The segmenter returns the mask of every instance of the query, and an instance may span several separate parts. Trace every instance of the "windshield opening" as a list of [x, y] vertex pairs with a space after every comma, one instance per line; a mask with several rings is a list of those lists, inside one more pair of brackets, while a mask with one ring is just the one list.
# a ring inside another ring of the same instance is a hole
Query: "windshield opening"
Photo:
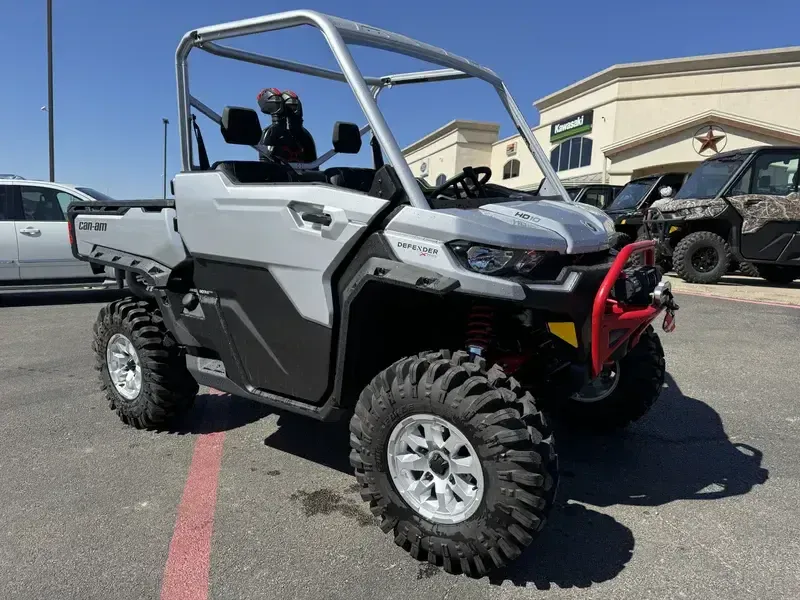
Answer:
[[96, 200], [101, 201], [116, 201], [115, 199], [92, 188], [86, 187], [76, 187], [75, 189], [84, 193], [92, 197]]
[[658, 177], [653, 177], [632, 181], [625, 185], [618, 195], [608, 208], [607, 210], [617, 210], [635, 208], [640, 203], [656, 181]]
[[674, 199], [706, 199], [716, 197], [726, 183], [742, 164], [744, 159], [740, 157], [729, 159], [712, 160], [702, 163], [691, 175], [676, 195]]

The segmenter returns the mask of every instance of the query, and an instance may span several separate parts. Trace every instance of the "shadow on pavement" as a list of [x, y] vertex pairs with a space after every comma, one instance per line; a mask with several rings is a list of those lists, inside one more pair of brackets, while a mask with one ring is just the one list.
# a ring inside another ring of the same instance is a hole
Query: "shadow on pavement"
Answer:
[[[615, 578], [631, 559], [635, 545], [633, 532], [611, 516], [582, 505], [605, 507], [613, 505], [656, 506], [682, 499], [711, 500], [748, 493], [756, 485], [766, 483], [769, 473], [761, 466], [762, 452], [749, 445], [731, 442], [724, 430], [719, 414], [705, 402], [683, 395], [674, 380], [667, 374], [667, 383], [658, 402], [647, 416], [627, 430], [608, 436], [581, 435], [557, 426], [561, 479], [558, 499], [543, 533], [520, 558], [506, 568], [491, 575], [490, 583], [499, 584], [509, 581], [518, 586], [532, 585], [541, 590], [553, 588], [584, 588]], [[348, 421], [322, 423], [239, 398], [207, 394], [198, 397], [198, 404], [178, 430], [187, 433], [203, 433], [233, 429], [256, 421], [271, 413], [279, 414], [278, 429], [263, 441], [265, 445], [317, 463], [347, 474], [353, 473], [349, 464]]]
[[[489, 579], [492, 584], [499, 585], [507, 581], [524, 588], [531, 584], [540, 590], [548, 590], [554, 586], [566, 589], [575, 587], [584, 588], [615, 578], [631, 559], [635, 543], [631, 530], [610, 516], [575, 503], [557, 503], [550, 515], [545, 529], [521, 557], [504, 569], [491, 573]], [[568, 496], [562, 485], [559, 492], [562, 498]]]
[[760, 278], [740, 275], [728, 275], [723, 277], [721, 281], [716, 284], [724, 287], [737, 286], [760, 288], [793, 289], [800, 289], [800, 281], [795, 280], [795, 282], [788, 284], [780, 284], [772, 283]]
[[40, 290], [6, 292], [0, 286], [0, 307], [42, 306], [99, 303], [107, 303], [124, 297], [130, 294], [127, 290], [109, 289], [77, 289], [40, 291]]
[[731, 442], [725, 433], [720, 416], [714, 409], [702, 401], [683, 395], [671, 376], [667, 375], [667, 386], [649, 414], [627, 430], [611, 436], [590, 436], [558, 430], [558, 443], [561, 462], [561, 481], [571, 499], [599, 506], [621, 505], [656, 506], [678, 500], [710, 500], [749, 493], [754, 486], [768, 481], [768, 471], [761, 467], [762, 452], [746, 444]]
[[274, 412], [269, 406], [251, 400], [228, 394], [207, 394], [200, 394], [196, 397], [194, 406], [180, 419], [170, 427], [170, 432], [180, 434], [205, 434], [231, 430], [256, 422]]
[[349, 463], [349, 419], [344, 418], [340, 421], [328, 423], [321, 422], [290, 413], [280, 413], [277, 430], [263, 441], [266, 446], [280, 450], [336, 470], [349, 475], [353, 475], [353, 470]]

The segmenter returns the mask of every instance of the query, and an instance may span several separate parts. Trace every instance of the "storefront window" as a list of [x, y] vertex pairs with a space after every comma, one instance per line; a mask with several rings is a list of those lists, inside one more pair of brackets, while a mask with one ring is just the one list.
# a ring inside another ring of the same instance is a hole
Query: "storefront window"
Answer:
[[566, 140], [551, 151], [551, 166], [557, 171], [561, 171], [588, 166], [591, 164], [592, 145], [593, 143], [591, 139], [586, 137], [577, 137]]
[[518, 177], [520, 172], [520, 161], [516, 159], [513, 159], [504, 164], [503, 171], [503, 180]]

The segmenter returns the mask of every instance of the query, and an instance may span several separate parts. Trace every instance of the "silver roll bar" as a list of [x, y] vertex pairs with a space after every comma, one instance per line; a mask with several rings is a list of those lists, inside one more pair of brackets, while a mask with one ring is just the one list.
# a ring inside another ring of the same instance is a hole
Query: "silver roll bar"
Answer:
[[[190, 94], [187, 62], [190, 51], [195, 47], [218, 56], [348, 83], [368, 121], [368, 126], [376, 137], [388, 160], [393, 165], [413, 207], [430, 208], [375, 100], [381, 89], [405, 84], [453, 80], [474, 77], [488, 82], [495, 88], [500, 98], [549, 183], [569, 202], [570, 198], [551, 166], [544, 151], [534, 137], [522, 114], [501, 79], [490, 69], [434, 46], [374, 27], [308, 10], [297, 10], [199, 28], [189, 32], [183, 37], [176, 51], [176, 71], [182, 170], [192, 170], [191, 106], [215, 120], [220, 117]], [[311, 25], [321, 31], [342, 72], [227, 47], [214, 42], [221, 40], [301, 26]], [[346, 44], [359, 45], [382, 49], [427, 61], [444, 68], [434, 70], [364, 78]]]

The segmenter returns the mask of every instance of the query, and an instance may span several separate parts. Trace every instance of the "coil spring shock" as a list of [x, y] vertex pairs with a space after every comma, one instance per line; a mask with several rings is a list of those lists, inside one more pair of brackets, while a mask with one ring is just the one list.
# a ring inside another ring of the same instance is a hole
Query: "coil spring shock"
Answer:
[[466, 332], [466, 345], [470, 354], [478, 356], [483, 356], [491, 344], [494, 319], [494, 308], [484, 305], [474, 305], [471, 310], [468, 318]]

